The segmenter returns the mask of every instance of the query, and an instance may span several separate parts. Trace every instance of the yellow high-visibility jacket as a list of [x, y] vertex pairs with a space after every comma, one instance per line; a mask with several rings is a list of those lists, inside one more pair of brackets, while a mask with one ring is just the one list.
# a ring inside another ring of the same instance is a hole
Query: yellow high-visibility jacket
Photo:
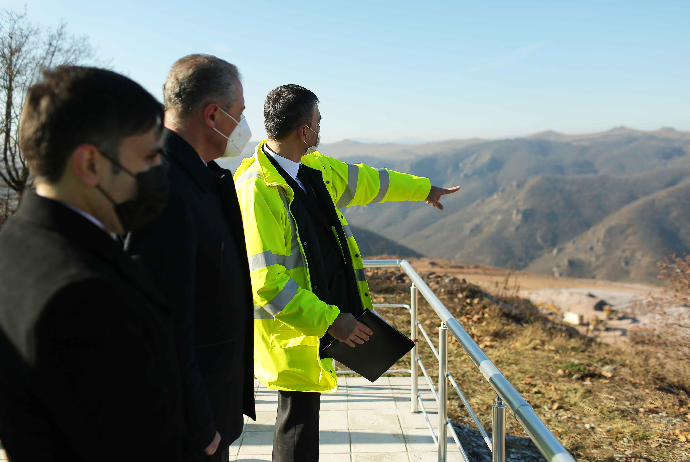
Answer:
[[[235, 184], [242, 214], [248, 252], [253, 296], [255, 328], [255, 375], [265, 385], [270, 389], [313, 392], [333, 392], [337, 390], [337, 380], [331, 358], [321, 359], [319, 355], [319, 339], [324, 335], [339, 313], [338, 307], [322, 301], [312, 292], [308, 266], [299, 233], [289, 207], [295, 194], [263, 152], [264, 141], [257, 146], [254, 156], [244, 160], [235, 174]], [[430, 191], [429, 179], [383, 169], [375, 169], [362, 164], [351, 165], [316, 152], [302, 157], [302, 163], [321, 172], [326, 186], [336, 207], [367, 204], [377, 202], [426, 199]], [[370, 309], [372, 305], [361, 256], [353, 235], [342, 213], [338, 212], [347, 240], [364, 309]]]

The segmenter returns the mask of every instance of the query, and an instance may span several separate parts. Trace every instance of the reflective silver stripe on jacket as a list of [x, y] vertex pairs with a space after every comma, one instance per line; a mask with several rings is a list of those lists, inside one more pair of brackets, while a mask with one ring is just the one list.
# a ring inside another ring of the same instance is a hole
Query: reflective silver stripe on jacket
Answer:
[[257, 170], [258, 171], [247, 172], [243, 174], [235, 181], [235, 185], [237, 185], [241, 183], [246, 180], [254, 178], [260, 177], [261, 173], [261, 172]]
[[263, 306], [259, 305], [254, 305], [254, 319], [273, 319], [273, 316], [272, 316], [265, 310]]
[[380, 184], [379, 191], [376, 197], [373, 199], [372, 203], [378, 203], [382, 201], [388, 191], [390, 183], [390, 179], [388, 171], [385, 169], [377, 169], [379, 173], [379, 178]]
[[356, 165], [348, 164], [348, 184], [347, 189], [343, 193], [337, 204], [338, 209], [339, 208], [347, 206], [352, 200], [356, 193], [358, 178], [359, 170]]
[[251, 272], [273, 265], [278, 264], [282, 266], [287, 270], [291, 270], [296, 268], [305, 266], [301, 253], [297, 247], [297, 253], [287, 256], [275, 254], [269, 250], [249, 257], [249, 266]]
[[277, 260], [273, 253], [269, 250], [253, 255], [248, 258], [249, 266], [251, 272], [273, 265], [278, 264]]
[[356, 276], [358, 281], [366, 281], [365, 270], [363, 269], [355, 269]]
[[275, 316], [285, 308], [293, 299], [297, 293], [298, 285], [291, 277], [289, 280], [277, 295], [268, 303], [264, 307], [265, 310], [273, 316]]
[[344, 225], [343, 228], [346, 238], [354, 237], [354, 236], [351, 229], [349, 225]]

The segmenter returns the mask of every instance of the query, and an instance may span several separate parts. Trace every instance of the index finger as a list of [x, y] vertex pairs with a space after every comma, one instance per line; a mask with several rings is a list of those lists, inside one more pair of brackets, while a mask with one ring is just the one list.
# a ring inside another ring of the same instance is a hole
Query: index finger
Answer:
[[358, 326], [357, 327], [362, 331], [369, 335], [373, 335], [373, 331], [368, 327], [365, 324], [361, 323], [358, 322]]
[[461, 189], [461, 186], [459, 185], [451, 188], [447, 188], [442, 190], [442, 194], [450, 194], [456, 192]]

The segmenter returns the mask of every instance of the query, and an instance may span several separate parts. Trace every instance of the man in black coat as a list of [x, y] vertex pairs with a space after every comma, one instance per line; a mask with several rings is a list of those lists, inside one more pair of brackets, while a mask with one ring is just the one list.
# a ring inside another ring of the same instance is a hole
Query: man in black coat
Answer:
[[239, 74], [235, 66], [215, 57], [206, 55], [191, 55], [177, 61], [171, 68], [164, 88], [165, 116], [164, 153], [169, 164], [170, 202], [160, 219], [128, 236], [125, 247], [127, 252], [141, 259], [152, 278], [173, 307], [178, 339], [183, 358], [183, 371], [190, 423], [195, 439], [212, 460], [227, 461], [229, 446], [243, 431], [243, 413], [255, 419], [253, 384], [253, 308], [248, 264], [241, 217], [231, 172], [221, 168], [213, 160], [225, 155], [238, 155], [251, 136], [243, 116], [244, 100]]
[[178, 353], [171, 316], [166, 302], [140, 268], [123, 251], [110, 233], [122, 234], [153, 220], [167, 204], [167, 182], [160, 155], [162, 108], [141, 86], [121, 75], [101, 69], [64, 66], [45, 72], [43, 80], [30, 88], [24, 108], [20, 136], [21, 148], [35, 176], [36, 189], [25, 191], [18, 211], [0, 232], [0, 438], [12, 462], [157, 460], [190, 461], [204, 457], [187, 432]]

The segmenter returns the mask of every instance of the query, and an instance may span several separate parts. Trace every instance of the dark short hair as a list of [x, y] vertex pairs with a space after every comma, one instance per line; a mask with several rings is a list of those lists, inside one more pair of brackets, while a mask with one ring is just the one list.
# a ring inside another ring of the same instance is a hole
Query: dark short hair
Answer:
[[170, 112], [175, 117], [186, 118], [204, 104], [219, 103], [226, 105], [226, 109], [236, 101], [236, 84], [241, 80], [241, 76], [236, 66], [224, 60], [211, 55], [199, 54], [191, 54], [180, 59], [172, 65], [163, 88], [163, 93], [165, 110]]
[[117, 158], [121, 141], [127, 137], [145, 133], [156, 125], [162, 130], [163, 112], [162, 105], [140, 85], [128, 78], [112, 71], [92, 67], [60, 66], [53, 69], [44, 70], [40, 81], [29, 88], [23, 109], [20, 131], [20, 146], [30, 168], [37, 179], [53, 184], [62, 177], [68, 158], [76, 147], [82, 144], [93, 144], [106, 155]]
[[264, 109], [265, 127], [268, 135], [271, 139], [280, 140], [288, 136], [302, 124], [310, 125], [312, 120], [314, 110], [319, 102], [315, 94], [309, 90], [301, 86], [293, 84], [281, 86], [271, 91], [265, 100]]

